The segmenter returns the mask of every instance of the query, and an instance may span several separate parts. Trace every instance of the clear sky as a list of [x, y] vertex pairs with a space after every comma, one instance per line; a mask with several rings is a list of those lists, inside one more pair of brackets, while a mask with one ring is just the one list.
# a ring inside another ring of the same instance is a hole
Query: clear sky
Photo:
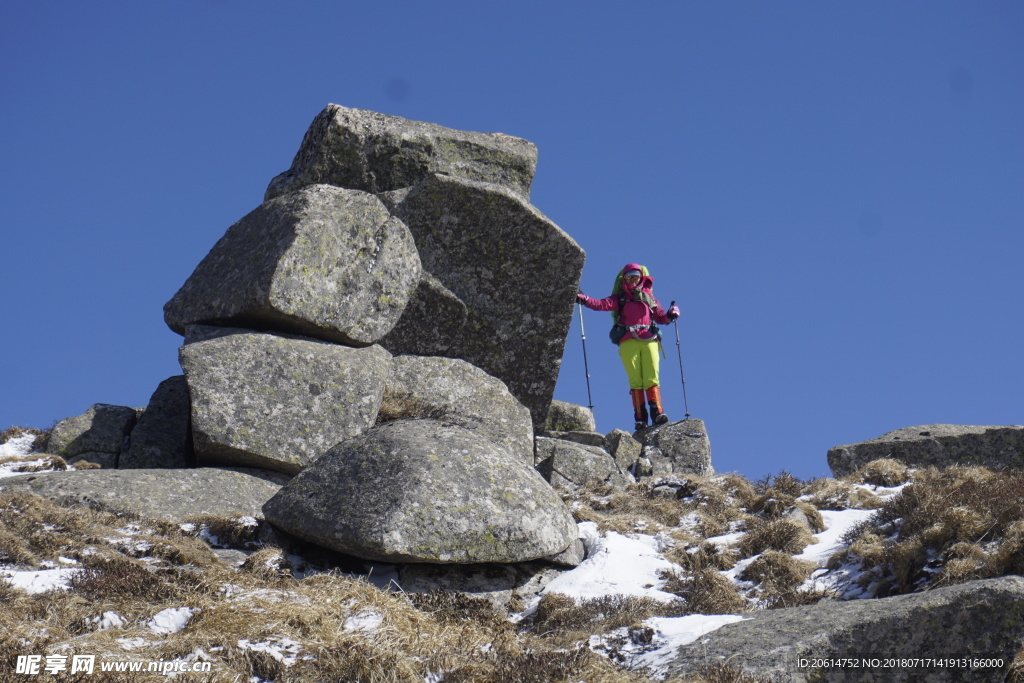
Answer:
[[[179, 338], [163, 322], [161, 309], [227, 227], [257, 206], [270, 179], [288, 167], [310, 121], [329, 102], [475, 131], [502, 132], [532, 140], [540, 149], [532, 202], [587, 250], [582, 291], [606, 297], [616, 271], [629, 260], [650, 266], [658, 298], [681, 305], [680, 347], [669, 327], [662, 376], [667, 412], [682, 418], [681, 350], [690, 413], [707, 424], [715, 468], [756, 478], [785, 470], [803, 478], [828, 475], [826, 450], [907, 426], [937, 423], [1022, 424], [1024, 273], [1024, 4], [1015, 1], [799, 2], [426, 2], [100, 1], [7, 2], [0, 5], [0, 305], [0, 429], [10, 425], [46, 427], [97, 402], [143, 406], [160, 381], [178, 373]], [[607, 336], [608, 314], [584, 312], [593, 401], [600, 431], [631, 427], [631, 412], [623, 369]], [[577, 316], [570, 333], [556, 399], [588, 403]]]

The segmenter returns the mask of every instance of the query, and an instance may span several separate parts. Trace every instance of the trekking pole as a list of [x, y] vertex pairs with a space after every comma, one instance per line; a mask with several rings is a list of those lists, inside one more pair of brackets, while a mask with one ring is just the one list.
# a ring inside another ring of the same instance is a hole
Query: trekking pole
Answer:
[[582, 304], [577, 301], [579, 311], [581, 334], [581, 338], [583, 349], [583, 355], [587, 387], [589, 407], [588, 408], [592, 411], [594, 407], [592, 401], [589, 369], [588, 365], [586, 349], [586, 339], [583, 322]]
[[[679, 333], [678, 318], [674, 321], [676, 340], [677, 352], [679, 360], [684, 402], [685, 418], [689, 418], [690, 414], [688, 408], [688, 404], [686, 391], [685, 378], [683, 368], [680, 337]], [[670, 307], [675, 306], [676, 302], [672, 300]]]

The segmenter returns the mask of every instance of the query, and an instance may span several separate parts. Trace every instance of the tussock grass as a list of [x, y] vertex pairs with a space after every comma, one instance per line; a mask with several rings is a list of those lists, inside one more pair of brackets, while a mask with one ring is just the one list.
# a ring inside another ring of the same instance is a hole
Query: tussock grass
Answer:
[[769, 550], [762, 554], [742, 571], [739, 578], [760, 584], [761, 590], [766, 593], [780, 593], [793, 590], [804, 582], [817, 565], [811, 562], [795, 559], [792, 555], [774, 550]]
[[[593, 484], [562, 494], [578, 522], [594, 521], [602, 532], [613, 531], [623, 534], [640, 533], [654, 535], [667, 531], [681, 543], [696, 543], [705, 538], [729, 532], [733, 524], [741, 522], [749, 516], [747, 509], [758, 496], [752, 485], [738, 475], [724, 475], [704, 478], [693, 475], [673, 475], [672, 477], [631, 485], [624, 490], [619, 490], [603, 484]], [[655, 487], [666, 482], [678, 491], [673, 500], [655, 492]]]
[[749, 509], [756, 497], [756, 489], [742, 477], [733, 474], [703, 478], [694, 477], [694, 487], [692, 493], [681, 499], [687, 506], [687, 511], [696, 514], [699, 520], [695, 530], [704, 537], [710, 537], [727, 533], [733, 523], [741, 522], [749, 516]]
[[737, 549], [743, 558], [748, 558], [772, 550], [790, 554], [798, 554], [814, 540], [809, 530], [802, 524], [785, 518], [767, 518], [752, 517], [747, 520], [746, 533], [737, 545]]
[[407, 392], [385, 391], [376, 421], [377, 425], [401, 419], [408, 419], [425, 418], [441, 420], [451, 419], [452, 414], [446, 408], [432, 404]]
[[97, 554], [108, 556], [111, 552], [129, 557], [146, 557], [177, 565], [190, 564], [203, 567], [214, 560], [209, 548], [202, 542], [187, 536], [174, 524], [157, 520], [144, 520], [131, 514], [116, 514], [85, 508], [63, 508], [33, 494], [0, 491], [0, 561], [21, 565], [37, 565], [45, 561], [59, 564], [62, 557], [85, 562], [92, 562]]
[[682, 599], [665, 602], [646, 597], [618, 595], [579, 601], [564, 595], [553, 593], [544, 595], [527, 624], [531, 632], [564, 647], [570, 647], [575, 643], [587, 640], [592, 634], [603, 634], [625, 627], [640, 627], [641, 622], [648, 618], [680, 616], [692, 613]]
[[0, 465], [14, 473], [28, 473], [50, 471], [64, 471], [70, 468], [67, 462], [59, 456], [35, 453], [27, 456], [11, 456], [0, 458]]
[[832, 564], [854, 561], [868, 572], [865, 578], [879, 595], [898, 594], [977, 579], [1024, 573], [1024, 498], [1020, 493], [1024, 484], [1024, 471], [994, 472], [985, 468], [957, 466], [944, 469], [929, 468], [915, 473], [913, 481], [869, 519], [847, 534], [848, 550], [831, 560]]
[[1023, 648], [1017, 652], [1013, 661], [1010, 666], [1006, 679], [1005, 679], [1007, 683], [1024, 683], [1024, 648]]
[[690, 572], [708, 569], [723, 571], [730, 569], [736, 564], [738, 558], [736, 553], [710, 542], [702, 541], [692, 545], [680, 544], [664, 553], [665, 558], [678, 565], [684, 570]]
[[0, 432], [0, 444], [6, 443], [10, 440], [27, 435], [33, 435], [35, 438], [32, 444], [32, 450], [35, 452], [45, 452], [52, 429], [41, 430], [33, 428], [25, 428], [17, 426], [12, 426]]
[[216, 547], [221, 547], [241, 549], [255, 549], [260, 547], [260, 522], [254, 518], [236, 515], [232, 516], [206, 514], [189, 517], [181, 528], [187, 533], [196, 537], [202, 538]]
[[754, 488], [757, 493], [763, 495], [773, 492], [776, 494], [794, 498], [803, 494], [807, 483], [784, 470], [777, 475], [768, 475], [754, 483]]
[[681, 574], [669, 573], [662, 576], [666, 583], [663, 590], [678, 596], [684, 600], [687, 614], [737, 614], [750, 611], [750, 604], [741, 594], [738, 588], [720, 572], [712, 568], [708, 567]]
[[867, 464], [845, 479], [853, 482], [885, 487], [895, 487], [909, 482], [911, 478], [911, 469], [898, 461], [891, 459], [878, 459]]
[[727, 663], [718, 663], [713, 665], [709, 665], [698, 671], [696, 677], [691, 679], [688, 683], [773, 683], [772, 679], [753, 675]]
[[634, 533], [655, 534], [668, 528], [677, 526], [687, 509], [677, 500], [671, 500], [655, 495], [650, 484], [633, 484], [624, 491], [601, 483], [592, 483], [562, 494], [578, 522], [594, 521], [602, 532], [613, 531], [623, 534]]
[[822, 478], [810, 483], [804, 496], [805, 500], [817, 510], [876, 509], [883, 507], [884, 502], [880, 497], [851, 481]]
[[817, 567], [815, 563], [797, 559], [786, 553], [770, 550], [760, 555], [742, 571], [739, 578], [756, 584], [755, 592], [758, 608], [774, 609], [814, 604], [827, 597], [834, 597], [832, 592], [821, 590], [800, 590], [800, 587]]

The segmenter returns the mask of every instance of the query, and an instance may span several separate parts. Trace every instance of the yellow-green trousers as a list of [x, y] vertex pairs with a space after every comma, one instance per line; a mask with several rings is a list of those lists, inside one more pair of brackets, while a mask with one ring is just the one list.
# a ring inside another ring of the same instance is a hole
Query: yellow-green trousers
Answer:
[[619, 345], [619, 354], [628, 377], [630, 390], [643, 390], [659, 385], [659, 343], [657, 339], [645, 340], [630, 338], [622, 341]]

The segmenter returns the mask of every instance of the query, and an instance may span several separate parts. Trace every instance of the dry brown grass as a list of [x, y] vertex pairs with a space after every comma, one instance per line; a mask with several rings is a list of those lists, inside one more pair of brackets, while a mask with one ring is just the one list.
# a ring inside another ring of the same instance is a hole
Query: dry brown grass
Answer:
[[761, 479], [754, 483], [754, 488], [757, 493], [764, 495], [770, 492], [795, 498], [803, 494], [807, 486], [807, 483], [784, 470], [777, 475], [769, 475]]
[[719, 571], [711, 568], [704, 568], [682, 574], [668, 573], [662, 576], [666, 582], [663, 590], [683, 598], [686, 606], [686, 614], [736, 614], [750, 611], [750, 604], [740, 593], [737, 587]]
[[797, 522], [785, 518], [767, 519], [752, 517], [747, 520], [746, 532], [737, 545], [737, 549], [743, 559], [771, 550], [792, 554], [797, 554], [814, 541], [812, 534], [805, 526]]
[[425, 401], [411, 394], [403, 392], [385, 391], [376, 421], [378, 425], [386, 422], [403, 419], [427, 418], [441, 420], [449, 419], [452, 415], [448, 410]]
[[1024, 472], [1012, 471], [998, 473], [979, 467], [952, 467], [941, 470], [932, 468], [915, 473], [914, 480], [867, 521], [848, 534], [849, 550], [833, 560], [832, 565], [848, 560], [857, 561], [868, 573], [866, 580], [873, 581], [879, 595], [902, 593], [977, 579], [1024, 573], [1024, 499], [1020, 494], [1024, 481]]
[[743, 570], [739, 577], [744, 580], [760, 584], [760, 589], [766, 593], [779, 593], [793, 590], [803, 583], [817, 567], [815, 563], [795, 559], [791, 554], [770, 550], [762, 554]]
[[724, 571], [732, 568], [739, 558], [735, 552], [711, 542], [701, 541], [692, 544], [679, 544], [664, 553], [664, 557], [686, 571], [695, 571], [709, 569]]
[[622, 490], [601, 484], [592, 484], [571, 492], [564, 492], [563, 496], [578, 522], [594, 521], [602, 532], [613, 531], [624, 534], [632, 533], [657, 534], [666, 531], [681, 543], [692, 543], [704, 538], [729, 533], [732, 524], [745, 520], [748, 515], [746, 508], [758, 497], [751, 484], [737, 474], [704, 478], [693, 475], [673, 475], [673, 487], [677, 488], [677, 498], [670, 499], [656, 493], [651, 483], [633, 484]]
[[911, 469], [902, 463], [892, 459], [879, 459], [868, 463], [851, 475], [844, 478], [848, 481], [884, 487], [894, 487], [909, 482], [911, 478]]
[[759, 556], [740, 573], [740, 578], [756, 585], [755, 593], [759, 608], [768, 609], [776, 609], [817, 603], [825, 597], [832, 597], [832, 593], [821, 590], [807, 591], [798, 589], [818, 566], [816, 563], [799, 560], [786, 553], [770, 550]]
[[691, 613], [681, 599], [665, 603], [651, 598], [623, 595], [618, 595], [579, 601], [561, 594], [545, 594], [527, 623], [534, 634], [553, 640], [563, 646], [585, 640], [592, 634], [602, 634], [624, 627], [638, 626], [644, 620], [653, 617], [663, 617], [680, 616]]
[[762, 677], [747, 673], [739, 668], [723, 662], [703, 667], [692, 677], [688, 677], [685, 681], [681, 679], [672, 679], [668, 683], [774, 683], [771, 678]]
[[[61, 651], [94, 654], [101, 660], [176, 660], [204, 651], [214, 663], [213, 675], [177, 677], [180, 681], [311, 680], [422, 682], [428, 675], [444, 672], [445, 680], [490, 683], [588, 680], [606, 683], [633, 683], [647, 679], [624, 670], [567, 635], [578, 624], [582, 640], [594, 632], [652, 616], [679, 613], [666, 604], [630, 599], [589, 601], [578, 608], [542, 610], [546, 637], [522, 630], [488, 602], [452, 593], [409, 595], [379, 590], [365, 580], [327, 572], [297, 580], [289, 575], [283, 551], [269, 546], [252, 554], [237, 572], [213, 559], [207, 546], [194, 537], [206, 530], [241, 546], [251, 543], [251, 528], [237, 520], [205, 518], [183, 533], [178, 525], [84, 509], [65, 509], [30, 494], [0, 494], [0, 544], [24, 566], [38, 568], [63, 556], [80, 570], [70, 581], [73, 590], [31, 595], [0, 581], [0, 661], [13, 661], [17, 654]], [[160, 610], [183, 607], [193, 610], [186, 627], [177, 633], [156, 635], [148, 624]], [[295, 660], [287, 665], [272, 655], [246, 646], [244, 642], [294, 644]], [[99, 631], [99, 617], [106, 612], [115, 612], [125, 623]], [[121, 643], [130, 638], [146, 644], [129, 651]], [[88, 680], [118, 680], [97, 674]]]
[[243, 549], [254, 549], [260, 547], [260, 526], [257, 520], [246, 516], [240, 516], [212, 515], [206, 514], [189, 517], [182, 528], [190, 535], [203, 538], [219, 547]]
[[0, 465], [6, 466], [11, 472], [20, 473], [28, 473], [50, 471], [64, 471], [70, 468], [67, 463], [61, 456], [51, 455], [44, 455], [36, 453], [28, 456], [12, 456], [0, 458]]
[[0, 444], [5, 443], [12, 439], [20, 437], [29, 434], [35, 436], [32, 446], [33, 451], [38, 452], [45, 452], [52, 429], [41, 430], [33, 428], [25, 428], [17, 426], [12, 426], [0, 432]]
[[1006, 683], [1024, 683], [1024, 647], [1017, 652], [1013, 661], [1010, 666], [1006, 679]]
[[[813, 567], [791, 558], [812, 540], [807, 527], [786, 517], [799, 508], [816, 530], [822, 521], [812, 501], [868, 507], [882, 502], [853, 481], [801, 481], [784, 472], [754, 485], [739, 475], [673, 476], [674, 499], [644, 483], [621, 491], [597, 484], [563, 495], [578, 519], [594, 521], [605, 532], [660, 534], [676, 545], [664, 555], [679, 567], [662, 575], [666, 590], [680, 599], [669, 603], [618, 596], [578, 603], [563, 596], [545, 595], [534, 615], [517, 625], [489, 602], [454, 593], [404, 594], [378, 590], [367, 582], [334, 572], [303, 577], [288, 564], [296, 549], [267, 545], [266, 529], [241, 518], [200, 517], [183, 526], [92, 510], [65, 510], [33, 496], [0, 494], [0, 561], [36, 568], [68, 558], [81, 569], [72, 592], [33, 596], [0, 583], [0, 656], [28, 647], [43, 653], [66, 645], [118, 659], [126, 656], [118, 639], [139, 638], [147, 642], [146, 659], [178, 659], [202, 649], [216, 664], [212, 681], [237, 679], [415, 681], [443, 672], [445, 681], [647, 681], [642, 672], [627, 672], [585, 646], [589, 636], [627, 629], [629, 639], [650, 637], [641, 622], [649, 617], [688, 614], [729, 614], [816, 602], [824, 595], [797, 590]], [[1024, 480], [993, 488], [991, 477], [973, 471], [946, 481], [939, 473], [918, 474], [915, 483], [879, 511], [876, 521], [857, 530], [847, 557], [912, 581], [930, 547], [943, 547], [941, 581], [954, 582], [999, 563], [1024, 570], [1024, 522], [1008, 493]], [[184, 607], [194, 610], [186, 629], [157, 638], [146, 625], [160, 609]], [[300, 643], [296, 661], [287, 665], [270, 655], [239, 644], [282, 641]], [[206, 544], [215, 536], [219, 545], [253, 552], [237, 571], [219, 562]], [[746, 596], [723, 574], [741, 558], [757, 556], [740, 577], [754, 584]], [[113, 610], [126, 620], [122, 628], [97, 631], [97, 616]], [[857, 476], [879, 482], [895, 482], [891, 467], [880, 465]], [[720, 667], [701, 680], [746, 681], [741, 671]], [[732, 549], [705, 539], [738, 530], [746, 531]], [[987, 490], [988, 508], [973, 503]], [[903, 544], [888, 538], [913, 531]], [[929, 511], [929, 519], [913, 517], [920, 507]]]
[[653, 494], [650, 486], [642, 484], [632, 485], [624, 491], [599, 483], [592, 483], [573, 491], [561, 492], [578, 522], [593, 521], [602, 532], [613, 531], [623, 534], [634, 533], [654, 534], [679, 524], [684, 508], [679, 501], [666, 499]]
[[873, 493], [850, 481], [823, 478], [815, 480], [808, 485], [805, 498], [815, 509], [822, 510], [866, 509], [878, 509], [884, 505], [884, 501]]

